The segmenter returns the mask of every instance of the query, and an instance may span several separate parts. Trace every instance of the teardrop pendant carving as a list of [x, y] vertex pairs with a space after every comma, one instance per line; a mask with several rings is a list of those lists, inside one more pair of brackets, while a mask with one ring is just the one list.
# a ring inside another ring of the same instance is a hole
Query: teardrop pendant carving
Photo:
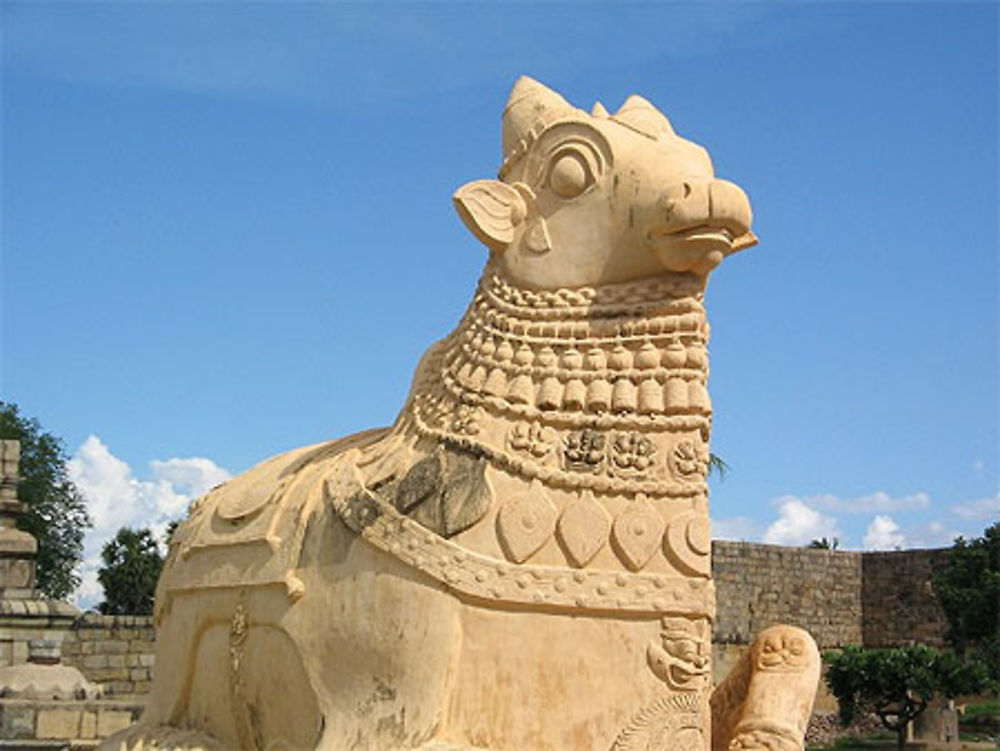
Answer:
[[665, 529], [665, 524], [659, 513], [654, 510], [644, 498], [631, 503], [614, 521], [613, 534], [615, 543], [620, 556], [627, 567], [635, 571], [642, 569], [660, 546]]
[[541, 484], [535, 481], [527, 492], [512, 496], [501, 508], [497, 517], [497, 528], [499, 537], [505, 553], [509, 559], [517, 563], [522, 563], [541, 548], [554, 532], [556, 521], [556, 511], [554, 505], [543, 490]]
[[604, 509], [594, 498], [592, 493], [584, 492], [580, 498], [567, 506], [560, 517], [557, 528], [559, 539], [570, 561], [575, 567], [582, 568], [588, 564], [607, 542], [611, 526], [610, 517]]

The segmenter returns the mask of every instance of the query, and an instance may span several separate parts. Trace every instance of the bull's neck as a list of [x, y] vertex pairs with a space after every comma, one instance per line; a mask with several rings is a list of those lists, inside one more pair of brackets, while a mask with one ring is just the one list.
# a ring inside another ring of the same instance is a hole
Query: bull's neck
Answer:
[[603, 286], [549, 290], [524, 289], [506, 279], [491, 265], [486, 269], [470, 307], [454, 332], [433, 350], [419, 371], [408, 414], [419, 433], [485, 455], [507, 472], [568, 489], [590, 489], [597, 493], [685, 495], [704, 490], [711, 409], [706, 385], [708, 325], [703, 304], [704, 281], [687, 275], [671, 275]]

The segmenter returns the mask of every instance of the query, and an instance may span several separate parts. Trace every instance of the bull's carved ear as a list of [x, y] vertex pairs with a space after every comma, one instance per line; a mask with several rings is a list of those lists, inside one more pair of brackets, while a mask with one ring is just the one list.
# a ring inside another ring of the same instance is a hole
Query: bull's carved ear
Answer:
[[527, 214], [527, 207], [524, 199], [519, 192], [507, 184], [497, 180], [477, 180], [462, 186], [453, 196], [454, 205], [465, 226], [484, 244], [493, 252], [502, 252], [513, 242], [516, 228], [524, 219]]

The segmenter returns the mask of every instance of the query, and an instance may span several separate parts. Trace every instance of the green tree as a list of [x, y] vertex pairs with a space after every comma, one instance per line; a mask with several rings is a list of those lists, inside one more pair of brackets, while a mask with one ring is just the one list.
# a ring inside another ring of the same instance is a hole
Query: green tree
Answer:
[[92, 525], [83, 498], [68, 476], [66, 466], [68, 458], [61, 440], [42, 429], [38, 421], [20, 415], [17, 405], [0, 401], [0, 438], [19, 440], [21, 445], [18, 496], [27, 506], [27, 513], [18, 520], [18, 528], [32, 534], [38, 542], [37, 567], [37, 586], [47, 597], [63, 600], [74, 591], [80, 581], [74, 570], [82, 558], [84, 532]]
[[103, 548], [101, 556], [104, 565], [98, 570], [98, 579], [104, 590], [105, 599], [98, 608], [105, 614], [147, 615], [152, 613], [155, 589], [164, 561], [153, 535], [149, 529], [135, 530], [124, 526]]
[[824, 537], [812, 540], [806, 547], [810, 549], [816, 549], [837, 550], [839, 547], [839, 539], [836, 537], [828, 538], [824, 536]]
[[718, 455], [713, 453], [709, 453], [708, 466], [708, 475], [716, 474], [720, 480], [724, 480], [731, 469], [729, 465]]
[[947, 566], [934, 579], [934, 590], [950, 625], [946, 637], [958, 651], [964, 653], [978, 648], [995, 654], [997, 650], [995, 643], [1000, 632], [1000, 521], [985, 530], [983, 536], [967, 540], [959, 536], [950, 552]]
[[838, 700], [841, 721], [846, 725], [852, 721], [859, 705], [870, 706], [887, 729], [896, 733], [898, 748], [903, 749], [908, 724], [923, 711], [934, 696], [941, 695], [949, 698], [962, 694], [978, 693], [990, 687], [985, 667], [980, 661], [962, 659], [954, 654], [922, 645], [888, 649], [867, 649], [856, 646], [847, 646], [841, 651], [824, 654], [827, 665], [825, 680], [831, 692]]

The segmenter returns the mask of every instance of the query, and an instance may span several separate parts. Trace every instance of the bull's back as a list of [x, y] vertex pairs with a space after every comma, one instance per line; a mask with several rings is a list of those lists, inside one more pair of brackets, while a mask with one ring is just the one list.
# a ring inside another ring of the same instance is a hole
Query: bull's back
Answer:
[[[451, 679], [447, 651], [458, 642], [458, 618], [452, 598], [414, 577], [413, 571], [362, 541], [345, 527], [327, 498], [327, 481], [346, 462], [355, 461], [358, 449], [378, 439], [384, 431], [371, 431], [329, 443], [305, 448], [270, 459], [201, 498], [175, 534], [157, 593], [157, 668], [143, 725], [197, 728], [227, 748], [260, 749], [368, 748], [416, 745], [438, 725]], [[443, 658], [440, 669], [427, 667], [425, 657], [430, 650]], [[382, 676], [364, 679], [372, 685], [357, 685], [358, 676]]]

